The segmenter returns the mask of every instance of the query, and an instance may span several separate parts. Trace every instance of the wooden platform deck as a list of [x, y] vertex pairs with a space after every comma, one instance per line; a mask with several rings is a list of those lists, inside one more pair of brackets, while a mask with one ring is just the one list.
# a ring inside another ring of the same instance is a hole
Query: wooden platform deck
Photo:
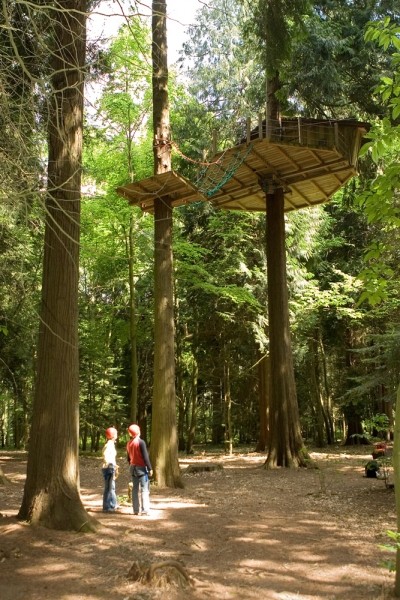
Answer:
[[200, 174], [195, 184], [173, 171], [152, 177], [118, 188], [116, 192], [146, 212], [153, 212], [155, 198], [171, 197], [173, 207], [206, 200], [221, 209], [252, 211], [265, 211], [265, 185], [283, 187], [285, 200], [285, 212], [326, 202], [351, 178], [357, 174], [357, 157], [367, 125], [356, 121], [323, 121], [291, 119], [283, 119], [278, 123], [273, 123], [248, 133], [245, 140], [229, 149], [214, 156], [209, 166]]

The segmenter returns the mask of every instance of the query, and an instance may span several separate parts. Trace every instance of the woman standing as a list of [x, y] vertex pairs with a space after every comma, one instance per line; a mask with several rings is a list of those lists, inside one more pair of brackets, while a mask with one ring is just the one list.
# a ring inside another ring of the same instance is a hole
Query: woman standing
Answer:
[[152, 475], [152, 468], [145, 442], [140, 437], [140, 428], [136, 423], [129, 426], [128, 431], [131, 438], [126, 447], [127, 453], [127, 458], [130, 465], [130, 470], [133, 486], [132, 495], [133, 515], [150, 515], [149, 487], [149, 479]]
[[117, 430], [113, 427], [109, 427], [105, 433], [107, 441], [103, 448], [102, 454], [103, 456], [103, 466], [102, 471], [104, 479], [103, 508], [103, 512], [113, 512], [119, 508], [115, 486], [115, 481], [117, 473], [117, 463], [116, 461], [117, 453], [115, 444], [117, 439]]

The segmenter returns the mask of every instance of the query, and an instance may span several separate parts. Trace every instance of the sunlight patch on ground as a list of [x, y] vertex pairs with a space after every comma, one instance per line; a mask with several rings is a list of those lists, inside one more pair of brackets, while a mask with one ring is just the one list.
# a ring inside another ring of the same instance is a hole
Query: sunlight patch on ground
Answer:
[[152, 500], [152, 503], [158, 507], [156, 508], [162, 509], [193, 508], [202, 508], [208, 505], [204, 503], [199, 503], [192, 501], [188, 501], [164, 498], [165, 499], [159, 500]]
[[279, 600], [320, 600], [320, 596], [314, 596], [304, 595], [299, 593], [279, 592], [281, 593], [273, 594], [270, 600], [274, 599]]

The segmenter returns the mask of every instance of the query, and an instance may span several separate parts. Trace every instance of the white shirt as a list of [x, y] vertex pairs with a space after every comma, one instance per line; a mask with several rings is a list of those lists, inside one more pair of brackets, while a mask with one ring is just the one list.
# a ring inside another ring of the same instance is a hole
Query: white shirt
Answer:
[[116, 459], [117, 453], [114, 440], [108, 440], [103, 448], [102, 455], [103, 453], [103, 466], [106, 467], [110, 464], [114, 465], [115, 467], [116, 463]]

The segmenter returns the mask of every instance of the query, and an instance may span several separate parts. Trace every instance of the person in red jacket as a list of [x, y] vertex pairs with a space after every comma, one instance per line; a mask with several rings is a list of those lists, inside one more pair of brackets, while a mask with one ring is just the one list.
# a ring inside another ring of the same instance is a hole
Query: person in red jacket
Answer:
[[150, 497], [149, 491], [150, 489], [149, 480], [153, 472], [145, 441], [140, 438], [140, 428], [136, 423], [129, 426], [128, 431], [131, 438], [128, 442], [126, 447], [127, 453], [127, 458], [129, 463], [133, 486], [132, 494], [133, 515], [150, 515]]

